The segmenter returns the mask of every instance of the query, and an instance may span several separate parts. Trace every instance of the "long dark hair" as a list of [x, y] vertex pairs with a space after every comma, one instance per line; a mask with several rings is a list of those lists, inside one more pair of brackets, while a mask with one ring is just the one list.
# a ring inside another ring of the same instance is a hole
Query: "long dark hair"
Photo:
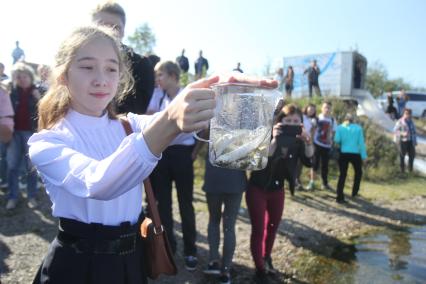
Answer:
[[[311, 103], [308, 104], [308, 105], [304, 107], [303, 112], [304, 116], [305, 114], [306, 116], [311, 118], [316, 117], [317, 114], [316, 105], [315, 105]], [[309, 107], [311, 107], [315, 110], [314, 114], [310, 116], [308, 115], [308, 111]]]

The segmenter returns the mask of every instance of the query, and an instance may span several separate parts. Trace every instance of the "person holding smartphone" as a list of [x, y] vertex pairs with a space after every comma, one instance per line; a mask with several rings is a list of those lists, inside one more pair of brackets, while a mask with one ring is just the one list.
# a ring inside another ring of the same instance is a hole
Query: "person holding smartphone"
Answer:
[[278, 227], [281, 220], [284, 207], [285, 194], [284, 193], [284, 180], [287, 179], [291, 193], [294, 194], [294, 189], [296, 174], [296, 165], [299, 158], [304, 163], [309, 164], [313, 153], [313, 146], [309, 135], [304, 129], [302, 125], [302, 118], [301, 113], [294, 104], [284, 106], [279, 114], [277, 115], [273, 129], [271, 145], [269, 151], [268, 163], [265, 169], [251, 172], [248, 189], [246, 193], [246, 201], [252, 225], [250, 245], [253, 259], [255, 263], [256, 271], [256, 279], [258, 283], [265, 283], [268, 278], [268, 273], [275, 273], [272, 263], [271, 253]]
[[[280, 114], [277, 116], [275, 125], [279, 126], [280, 133], [277, 138], [277, 142], [276, 146], [278, 151], [281, 151], [281, 156], [285, 161], [285, 166], [284, 173], [289, 185], [289, 189], [292, 195], [294, 195], [295, 186], [298, 175], [297, 166], [300, 160], [301, 164], [308, 166], [311, 166], [311, 159], [313, 155], [313, 146], [311, 136], [308, 131], [307, 132], [303, 123], [303, 116], [300, 110], [294, 105], [284, 106]], [[304, 155], [304, 142], [311, 148], [308, 155]]]

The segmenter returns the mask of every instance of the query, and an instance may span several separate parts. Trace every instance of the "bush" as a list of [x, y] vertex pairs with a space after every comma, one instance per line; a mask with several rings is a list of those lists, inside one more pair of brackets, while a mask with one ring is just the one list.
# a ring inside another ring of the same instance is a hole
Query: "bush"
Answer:
[[399, 176], [399, 168], [398, 163], [399, 153], [396, 145], [386, 133], [375, 124], [371, 122], [367, 117], [360, 118], [360, 123], [363, 127], [366, 140], [368, 158], [365, 164], [364, 176], [367, 180], [378, 181], [383, 181], [393, 179]]

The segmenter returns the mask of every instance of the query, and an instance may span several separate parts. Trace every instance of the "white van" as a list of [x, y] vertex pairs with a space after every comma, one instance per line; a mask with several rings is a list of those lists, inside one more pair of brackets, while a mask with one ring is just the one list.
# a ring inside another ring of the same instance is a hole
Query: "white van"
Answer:
[[[421, 117], [426, 119], [426, 93], [424, 93], [416, 91], [407, 91], [405, 92], [409, 99], [406, 105], [406, 107], [412, 110], [412, 115], [415, 117]], [[387, 97], [388, 93], [385, 93], [380, 96], [376, 98], [380, 106], [383, 110], [386, 110], [387, 106]], [[396, 109], [397, 107], [396, 98], [400, 93], [400, 91], [394, 91], [392, 93], [394, 100], [394, 105]]]

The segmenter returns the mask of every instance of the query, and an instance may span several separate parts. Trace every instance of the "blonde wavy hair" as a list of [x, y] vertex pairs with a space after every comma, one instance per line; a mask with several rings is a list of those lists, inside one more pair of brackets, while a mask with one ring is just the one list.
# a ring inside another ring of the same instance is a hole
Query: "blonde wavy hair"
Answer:
[[[55, 57], [55, 62], [52, 70], [49, 89], [44, 97], [40, 100], [38, 108], [38, 130], [46, 129], [50, 129], [64, 117], [68, 111], [71, 103], [69, 90], [63, 82], [66, 77], [72, 61], [80, 47], [95, 39], [102, 38], [108, 39], [113, 47], [119, 59], [119, 72], [120, 76], [119, 83], [115, 100], [120, 100], [133, 88], [133, 79], [129, 71], [126, 55], [121, 51], [119, 41], [115, 38], [113, 29], [102, 26], [88, 26], [76, 29], [61, 45], [58, 52]], [[114, 99], [106, 107], [110, 119], [117, 119], [114, 109]]]

